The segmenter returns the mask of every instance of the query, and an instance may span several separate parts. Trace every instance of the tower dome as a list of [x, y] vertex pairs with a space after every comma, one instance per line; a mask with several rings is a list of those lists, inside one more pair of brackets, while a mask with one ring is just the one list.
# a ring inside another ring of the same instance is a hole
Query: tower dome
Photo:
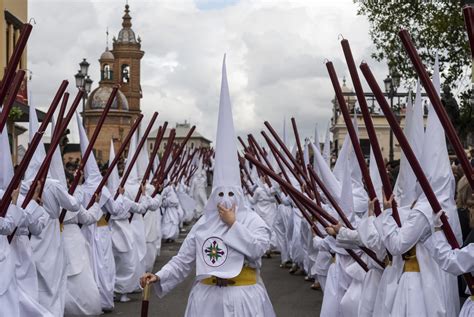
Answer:
[[[100, 86], [92, 91], [87, 101], [86, 109], [92, 109], [92, 110], [105, 108], [106, 105], [113, 88], [114, 87], [108, 86]], [[111, 105], [111, 109], [120, 110], [129, 110], [128, 103], [126, 98], [124, 94], [118, 89], [116, 97]]]
[[100, 61], [105, 61], [103, 62], [112, 61], [113, 63], [114, 59], [114, 56], [112, 52], [107, 47], [105, 51], [101, 54], [100, 59]]

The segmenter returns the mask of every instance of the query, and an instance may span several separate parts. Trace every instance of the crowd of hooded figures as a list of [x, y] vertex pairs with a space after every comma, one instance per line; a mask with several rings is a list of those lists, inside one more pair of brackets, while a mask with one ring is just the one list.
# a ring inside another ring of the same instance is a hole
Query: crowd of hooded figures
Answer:
[[[311, 288], [324, 292], [320, 316], [394, 316], [474, 316], [474, 252], [472, 243], [474, 222], [474, 157], [468, 158], [442, 108], [440, 97], [440, 76], [437, 56], [431, 80], [425, 69], [417, 68], [416, 55], [405, 30], [400, 35], [430, 100], [425, 118], [419, 82], [413, 103], [410, 95], [405, 110], [405, 125], [402, 131], [365, 63], [361, 69], [402, 149], [398, 174], [393, 185], [393, 195], [384, 195], [392, 189], [380, 164], [381, 152], [374, 133], [370, 139], [371, 152], [367, 163], [364, 159], [358, 137], [357, 116], [352, 122], [331, 62], [326, 63], [348, 131], [334, 165], [330, 159], [329, 131], [322, 150], [317, 136], [300, 141], [295, 122], [292, 118], [295, 146], [289, 151], [285, 123], [281, 139], [269, 123], [265, 122], [278, 147], [262, 132], [267, 145], [260, 145], [250, 134], [243, 151], [238, 151], [224, 57], [215, 148], [206, 155], [194, 156], [197, 150], [185, 147], [185, 142], [176, 148], [167, 147], [161, 161], [142, 144], [147, 135], [137, 132], [141, 114], [117, 153], [111, 141], [109, 165], [105, 175], [101, 174], [90, 144], [80, 117], [76, 115], [83, 160], [74, 175], [80, 181], [75, 191], [68, 187], [64, 166], [57, 144], [60, 140], [55, 133], [66, 127], [74, 112], [73, 106], [54, 131], [48, 152], [41, 140], [45, 125], [39, 125], [34, 106], [30, 108], [29, 132], [30, 146], [18, 167], [13, 169], [8, 133], [3, 127], [8, 110], [2, 112], [0, 118], [0, 200], [0, 223], [0, 317], [84, 315], [96, 315], [114, 310], [114, 301], [128, 302], [132, 292], [147, 293], [151, 284], [159, 297], [164, 296], [195, 271], [194, 281], [187, 303], [185, 315], [191, 317], [276, 316], [261, 276], [262, 258], [280, 253], [282, 267], [313, 282]], [[175, 241], [187, 223], [193, 224], [176, 255], [155, 274], [151, 273], [163, 242]], [[347, 40], [341, 40], [356, 92], [360, 87]], [[116, 163], [125, 146], [129, 146], [124, 175], [119, 175]], [[463, 169], [451, 164], [446, 138], [450, 140]], [[15, 63], [7, 68], [7, 83], [13, 81]], [[208, 172], [212, 173], [212, 191], [207, 199]], [[358, 96], [359, 105], [365, 114], [364, 101]], [[467, 283], [457, 282], [461, 274]], [[47, 112], [50, 117], [58, 103]], [[146, 317], [147, 305], [141, 313]]]
[[[44, 183], [36, 185], [35, 194], [25, 209], [20, 207], [45, 157], [45, 147], [41, 142], [34, 154], [26, 171], [20, 188], [13, 192], [12, 201], [4, 218], [0, 218], [0, 230], [2, 234], [0, 265], [2, 272], [0, 280], [0, 316], [29, 316], [97, 315], [114, 310], [114, 301], [129, 302], [128, 294], [140, 291], [139, 278], [144, 272], [152, 269], [156, 258], [160, 255], [161, 241], [170, 241], [176, 239], [184, 223], [190, 223], [201, 215], [207, 198], [207, 172], [201, 158], [194, 161], [195, 171], [187, 184], [183, 181], [168, 181], [161, 194], [151, 195], [156, 189], [152, 180], [145, 185], [141, 182], [149, 160], [145, 147], [141, 149], [140, 154], [127, 179], [124, 186], [120, 186], [120, 178], [116, 166], [112, 172], [105, 187], [96, 195], [96, 189], [103, 178], [93, 154], [88, 158], [83, 170], [81, 183], [72, 195], [68, 193], [65, 172], [59, 151], [55, 153], [50, 165], [48, 175]], [[11, 157], [9, 151], [2, 151], [0, 155], [0, 192], [2, 196], [14, 173]], [[76, 113], [82, 153], [86, 150], [89, 142], [80, 118]], [[30, 110], [29, 134], [31, 139], [39, 128], [35, 110]], [[137, 149], [138, 135], [134, 135], [130, 141], [128, 162]], [[8, 135], [5, 130], [0, 136], [3, 149], [9, 148]], [[63, 208], [67, 210], [63, 223], [57, 221]], [[111, 142], [110, 151], [110, 162], [115, 158], [114, 147]], [[135, 203], [135, 196], [141, 187], [141, 198]], [[92, 197], [96, 201], [90, 209], [86, 208]], [[14, 233], [10, 244], [6, 237]], [[106, 219], [105, 214], [110, 214], [110, 219]]]
[[[406, 156], [402, 155], [392, 197], [388, 200], [382, 192], [382, 184], [372, 152], [368, 161], [370, 174], [377, 193], [377, 198], [370, 200], [349, 134], [345, 138], [336, 161], [333, 165], [327, 151], [330, 143], [326, 141], [322, 150], [316, 133], [315, 141], [306, 138], [302, 158], [304, 165], [314, 169], [353, 227], [346, 226], [325, 192], [318, 189], [323, 210], [338, 220], [337, 224], [322, 225], [315, 217], [309, 220], [303, 216], [302, 211], [288, 194], [288, 190], [250, 164], [246, 168], [248, 172], [246, 198], [253, 209], [272, 230], [270, 250], [279, 251], [281, 258], [280, 268], [287, 268], [291, 274], [305, 275], [305, 281], [312, 281], [311, 289], [322, 290], [323, 298], [320, 316], [474, 316], [474, 299], [464, 281], [459, 280], [459, 287], [457, 277], [474, 270], [473, 234], [474, 222], [474, 195], [467, 179], [473, 175], [462, 175], [462, 171], [456, 161], [450, 159], [442, 125], [432, 105], [428, 105], [428, 114], [425, 118], [420, 86], [418, 82], [414, 104], [410, 97], [406, 109], [406, 123], [404, 132], [446, 216], [461, 249], [452, 249], [442, 229], [441, 213], [435, 214], [420, 186]], [[280, 177], [284, 174], [271, 152], [268, 156], [270, 166]], [[306, 192], [303, 186], [287, 169], [292, 187], [302, 193]], [[432, 81], [439, 94], [440, 86], [437, 56]], [[361, 247], [365, 247], [375, 252], [382, 265], [361, 252]], [[392, 207], [396, 203], [402, 224], [400, 228], [392, 216]], [[367, 269], [357, 263], [348, 250], [354, 251], [368, 265]], [[300, 157], [295, 144], [292, 154], [298, 162]], [[374, 211], [378, 203], [383, 212], [377, 217]], [[471, 151], [470, 164], [474, 168], [474, 151]], [[357, 117], [353, 117], [353, 123], [357, 132]], [[310, 222], [317, 227], [314, 231]], [[286, 140], [285, 129], [282, 138]]]

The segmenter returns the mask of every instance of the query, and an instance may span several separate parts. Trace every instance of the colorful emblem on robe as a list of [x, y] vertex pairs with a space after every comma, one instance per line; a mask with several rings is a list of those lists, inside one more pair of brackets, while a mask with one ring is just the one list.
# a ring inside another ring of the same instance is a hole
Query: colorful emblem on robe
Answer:
[[228, 249], [223, 240], [217, 237], [209, 237], [204, 243], [202, 247], [202, 251], [204, 262], [209, 266], [213, 267], [217, 267], [221, 265], [226, 261], [227, 257]]

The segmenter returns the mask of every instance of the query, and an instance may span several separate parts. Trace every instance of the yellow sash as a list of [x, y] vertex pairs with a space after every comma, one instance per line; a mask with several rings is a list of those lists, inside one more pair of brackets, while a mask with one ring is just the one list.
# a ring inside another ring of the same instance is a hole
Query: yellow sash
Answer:
[[108, 224], [107, 220], [105, 219], [105, 215], [103, 215], [99, 220], [97, 223], [97, 225], [98, 227], [107, 226]]
[[419, 264], [417, 260], [416, 253], [416, 244], [415, 246], [403, 255], [404, 263], [404, 267], [403, 271], [406, 272], [420, 272], [420, 269]]
[[[253, 285], [257, 283], [257, 274], [256, 269], [245, 266], [244, 266], [238, 276], [235, 277], [230, 279], [225, 279], [227, 282], [227, 286], [244, 286]], [[208, 278], [201, 280], [201, 283], [208, 285], [216, 285], [217, 283], [217, 277], [213, 276]]]

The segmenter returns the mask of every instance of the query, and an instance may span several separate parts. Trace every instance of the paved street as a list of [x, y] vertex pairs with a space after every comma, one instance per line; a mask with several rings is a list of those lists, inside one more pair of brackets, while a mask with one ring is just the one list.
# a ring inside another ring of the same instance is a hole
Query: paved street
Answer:
[[[279, 268], [279, 256], [275, 255], [270, 259], [263, 259], [263, 264], [262, 275], [277, 316], [290, 316], [294, 317], [319, 316], [319, 311], [322, 299], [322, 292], [309, 289], [310, 283], [304, 281], [303, 276], [293, 276], [287, 273], [287, 270]], [[168, 317], [183, 316], [186, 307], [187, 299], [193, 280], [193, 276], [191, 276], [178, 287], [171, 292], [163, 299], [159, 299], [155, 296], [151, 299], [149, 316], [164, 316]], [[115, 311], [104, 316], [139, 316], [141, 304], [140, 299], [142, 294], [134, 294], [130, 297], [134, 299], [128, 303], [116, 303]], [[162, 267], [172, 256], [176, 254], [185, 235], [181, 235], [180, 239], [176, 243], [170, 244], [163, 244], [162, 248], [162, 252], [155, 265], [156, 270]]]

